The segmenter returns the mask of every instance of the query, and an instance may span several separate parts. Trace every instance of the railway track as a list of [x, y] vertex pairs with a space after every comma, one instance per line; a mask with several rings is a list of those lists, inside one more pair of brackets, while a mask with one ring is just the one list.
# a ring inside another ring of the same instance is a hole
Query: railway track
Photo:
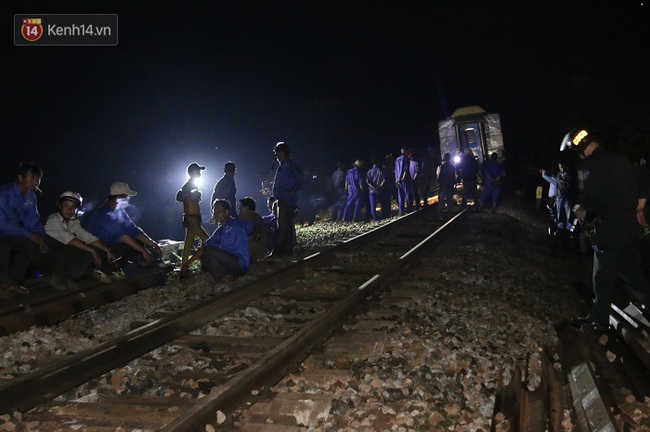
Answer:
[[87, 351], [47, 363], [30, 373], [0, 384], [0, 412], [17, 414], [21, 425], [37, 425], [43, 430], [61, 430], [74, 426], [75, 430], [115, 430], [119, 428], [168, 431], [205, 430], [206, 424], [218, 424], [217, 412], [226, 412], [261, 383], [278, 379], [315, 344], [340, 324], [352, 310], [414, 264], [442, 230], [464, 215], [457, 215], [440, 227], [435, 227], [431, 220], [423, 220], [421, 214], [414, 213], [341, 244], [305, 258], [276, 273], [173, 314], [160, 313], [161, 318]]
[[506, 429], [516, 431], [561, 431], [572, 430], [587, 432], [650, 430], [650, 322], [633, 303], [623, 309], [613, 304], [610, 316], [610, 331], [597, 332], [587, 327], [575, 328], [565, 319], [554, 324], [559, 340], [558, 347], [545, 347], [540, 371], [541, 382], [531, 383], [526, 374], [533, 366], [527, 361], [517, 372], [508, 385], [499, 385], [492, 425], [493, 431]]
[[77, 289], [66, 291], [57, 291], [46, 283], [42, 278], [34, 280], [29, 286], [29, 293], [2, 301], [0, 308], [0, 337], [28, 329], [33, 326], [40, 326], [53, 325], [85, 310], [96, 308], [164, 282], [166, 278], [166, 272], [157, 268], [140, 275], [123, 280], [105, 284], [90, 279], [84, 281]]
[[[17, 385], [0, 387], [0, 404], [13, 422], [26, 430], [169, 431], [194, 430], [294, 431], [304, 431], [320, 423], [331, 412], [347, 409], [329, 395], [332, 387], [360, 385], [357, 362], [378, 350], [378, 339], [411, 319], [409, 307], [404, 307], [406, 315], [394, 312], [413, 300], [408, 291], [386, 292], [385, 286], [405, 279], [399, 276], [407, 267], [411, 274], [431, 272], [408, 261], [421, 253], [406, 251], [417, 243], [424, 247], [429, 234], [422, 230], [426, 223], [411, 215], [395, 222], [390, 236], [380, 229], [292, 264], [289, 269], [249, 284], [235, 292], [217, 294], [213, 299], [176, 315], [160, 310], [158, 322], [148, 322], [113, 342], [70, 358], [74, 362], [44, 365], [40, 370], [12, 381]], [[529, 357], [507, 380], [497, 382], [491, 430], [543, 430], [616, 431], [649, 429], [642, 401], [648, 396], [648, 328], [641, 315], [631, 307], [612, 311], [611, 322], [615, 330], [606, 335], [573, 328], [564, 321], [555, 324], [561, 345], [542, 347], [538, 356]], [[384, 311], [371, 311], [350, 323], [350, 312], [360, 310], [358, 305], [366, 296], [379, 297]], [[387, 388], [385, 397], [390, 399], [392, 392], [406, 392], [410, 386]], [[297, 383], [323, 383], [315, 395], [313, 387], [305, 390]], [[319, 335], [336, 333], [329, 342], [318, 342]], [[351, 430], [376, 430], [357, 422]], [[309, 350], [314, 344], [325, 347], [322, 352]], [[344, 301], [350, 291], [356, 294], [349, 304]], [[399, 412], [390, 416], [408, 423]], [[161, 348], [161, 340], [174, 340]], [[373, 245], [372, 250], [362, 248], [364, 243]], [[345, 331], [336, 330], [345, 321]], [[271, 392], [269, 386], [280, 380]], [[313, 333], [306, 329], [314, 324]]]

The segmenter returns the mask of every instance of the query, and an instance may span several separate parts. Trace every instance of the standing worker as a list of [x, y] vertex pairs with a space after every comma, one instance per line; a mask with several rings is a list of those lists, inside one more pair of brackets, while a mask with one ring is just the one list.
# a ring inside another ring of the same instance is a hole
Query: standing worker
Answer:
[[385, 181], [384, 173], [378, 165], [377, 160], [378, 159], [372, 158], [373, 166], [366, 175], [367, 185], [369, 189], [369, 198], [370, 216], [373, 221], [377, 221], [383, 217], [378, 217], [376, 210], [377, 203], [381, 205], [381, 215], [386, 213], [384, 206], [386, 201], [383, 197], [386, 192], [384, 189]]
[[446, 211], [452, 211], [455, 204], [453, 196], [454, 192], [454, 188], [457, 178], [456, 169], [451, 162], [451, 157], [450, 153], [445, 153], [443, 156], [443, 163], [438, 167], [436, 175], [437, 175], [439, 188], [438, 205], [439, 210]]
[[230, 216], [237, 217], [236, 204], [236, 186], [234, 178], [236, 171], [236, 165], [231, 161], [224, 164], [224, 174], [217, 182], [214, 187], [213, 193], [211, 199], [211, 205], [218, 199], [224, 199], [230, 203]]
[[392, 154], [387, 154], [384, 159], [384, 163], [381, 169], [384, 175], [385, 182], [384, 184], [381, 204], [382, 210], [382, 218], [389, 218], [392, 214], [392, 201], [396, 191], [396, 187], [394, 169], [394, 162]]
[[345, 182], [347, 193], [347, 200], [344, 211], [344, 221], [362, 221], [361, 210], [364, 201], [364, 192], [366, 188], [366, 179], [362, 171], [362, 169], [364, 162], [360, 160], [356, 160], [352, 168], [347, 171]]
[[559, 172], [555, 175], [550, 175], [544, 170], [539, 171], [542, 176], [551, 186], [549, 189], [549, 197], [551, 189], [554, 192], [557, 222], [556, 230], [563, 234], [568, 234], [571, 226], [571, 215], [572, 211], [571, 194], [571, 176], [566, 167], [565, 163], [560, 161], [558, 165]]
[[399, 210], [398, 212], [400, 216], [411, 212], [413, 208], [412, 183], [410, 169], [411, 147], [403, 147], [401, 150], [401, 155], [395, 159], [395, 175], [397, 190], [397, 198]]
[[292, 255], [294, 250], [296, 238], [295, 231], [294, 219], [297, 208], [296, 204], [298, 199], [297, 191], [301, 189], [304, 181], [304, 175], [298, 164], [289, 157], [289, 146], [283, 142], [278, 142], [274, 148], [274, 153], [279, 165], [274, 178], [272, 192], [277, 201], [278, 206], [276, 242], [274, 250], [270, 256]]
[[502, 181], [505, 174], [502, 166], [498, 161], [498, 154], [495, 152], [490, 155], [490, 160], [484, 163], [483, 167], [484, 181], [484, 189], [480, 199], [479, 208], [481, 210], [485, 202], [491, 200], [492, 202], [492, 212], [496, 212], [496, 207], [500, 199]]
[[645, 220], [644, 208], [648, 197], [648, 185], [640, 179], [632, 164], [623, 156], [609, 151], [600, 145], [600, 139], [592, 132], [581, 130], [572, 134], [572, 147], [583, 160], [581, 166], [584, 184], [579, 203], [574, 206], [574, 211], [579, 221], [584, 221], [588, 213], [593, 211], [597, 217], [596, 229], [592, 241], [593, 253], [592, 287], [595, 297], [591, 313], [583, 318], [573, 318], [572, 324], [578, 326], [589, 326], [598, 331], [607, 330], [609, 323], [609, 312], [615, 293], [617, 280], [620, 279], [629, 292], [643, 305], [647, 305], [650, 298], [650, 288], [641, 269], [641, 261], [637, 244], [640, 232], [640, 226], [648, 226]]
[[411, 196], [414, 203], [415, 210], [421, 208], [421, 201], [419, 185], [420, 181], [420, 162], [416, 158], [416, 152], [412, 151], [409, 166], [409, 170], [411, 181]]
[[461, 158], [458, 169], [462, 183], [462, 193], [461, 210], [467, 208], [467, 204], [469, 199], [473, 200], [474, 205], [477, 205], [478, 198], [477, 185], [477, 178], [479, 171], [479, 166], [478, 161], [471, 149], [467, 149], [465, 154]]
[[183, 203], [183, 225], [186, 230], [181, 265], [185, 264], [189, 257], [195, 238], [198, 236], [203, 244], [209, 236], [202, 226], [202, 221], [199, 204], [202, 198], [202, 194], [199, 188], [198, 182], [201, 177], [201, 172], [206, 168], [193, 161], [187, 168], [187, 174], [189, 178], [176, 195], [176, 201]]

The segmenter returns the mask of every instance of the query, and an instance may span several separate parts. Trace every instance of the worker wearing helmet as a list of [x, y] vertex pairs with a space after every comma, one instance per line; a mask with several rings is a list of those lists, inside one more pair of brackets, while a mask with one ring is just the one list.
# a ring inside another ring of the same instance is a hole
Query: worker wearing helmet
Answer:
[[57, 201], [58, 211], [50, 215], [45, 223], [46, 240], [49, 250], [47, 254], [35, 257], [33, 264], [38, 270], [49, 276], [48, 281], [54, 287], [61, 290], [78, 287], [75, 281], [91, 275], [103, 282], [111, 281], [107, 275], [98, 270], [102, 264], [102, 254], [110, 262], [114, 262], [115, 258], [111, 251], [96, 237], [84, 229], [77, 217], [77, 211], [81, 207], [83, 200], [80, 194], [72, 191], [66, 191], [61, 194]]
[[641, 182], [633, 166], [626, 157], [612, 152], [601, 146], [601, 139], [591, 131], [579, 130], [571, 134], [571, 146], [583, 160], [580, 173], [584, 182], [579, 201], [573, 209], [578, 219], [583, 222], [589, 213], [596, 217], [596, 229], [592, 240], [593, 254], [592, 286], [595, 298], [591, 313], [586, 317], [573, 319], [571, 323], [577, 326], [586, 325], [601, 331], [607, 329], [609, 322], [609, 312], [615, 293], [616, 281], [620, 279], [629, 292], [644, 306], [650, 299], [650, 287], [641, 270], [641, 262], [637, 243], [640, 232], [640, 225], [646, 226], [644, 210], [648, 194], [647, 185]]
[[[95, 211], [88, 223], [87, 230], [98, 238], [111, 249], [118, 259], [118, 265], [125, 266], [127, 262], [137, 265], [137, 267], [130, 265], [121, 269], [135, 270], [139, 267], [147, 267], [157, 264], [161, 266], [162, 249], [156, 242], [131, 220], [126, 210], [129, 206], [130, 198], [137, 195], [136, 191], [130, 189], [129, 184], [122, 182], [115, 182], [110, 187], [108, 196], [105, 202], [99, 207]], [[102, 270], [106, 272], [112, 268], [105, 262]]]

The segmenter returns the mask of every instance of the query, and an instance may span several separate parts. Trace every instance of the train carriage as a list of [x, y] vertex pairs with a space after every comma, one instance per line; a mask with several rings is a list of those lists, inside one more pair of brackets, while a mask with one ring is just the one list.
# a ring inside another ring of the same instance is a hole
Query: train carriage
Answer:
[[458, 107], [448, 119], [438, 122], [441, 155], [448, 153], [454, 156], [464, 152], [468, 149], [472, 150], [480, 163], [488, 159], [491, 153], [497, 152], [500, 158], [505, 157], [500, 117], [499, 113], [489, 113], [479, 106]]

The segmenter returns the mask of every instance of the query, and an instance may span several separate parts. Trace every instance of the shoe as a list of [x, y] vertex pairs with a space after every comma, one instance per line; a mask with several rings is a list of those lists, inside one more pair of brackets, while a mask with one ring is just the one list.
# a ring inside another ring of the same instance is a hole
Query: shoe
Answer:
[[602, 323], [594, 321], [588, 316], [586, 317], [577, 317], [570, 320], [571, 325], [578, 328], [589, 328], [597, 332], [602, 332], [609, 331], [610, 327], [609, 323]]
[[122, 270], [118, 270], [120, 271], [113, 272], [110, 276], [113, 281], [121, 281], [127, 278], [126, 277], [126, 276]]
[[107, 284], [111, 283], [112, 281], [111, 277], [105, 273], [100, 270], [96, 269], [94, 270], [93, 270], [91, 274], [94, 279], [102, 283]]
[[175, 266], [173, 263], [165, 263], [165, 262], [161, 260], [160, 262], [156, 264], [158, 266], [157, 267], [166, 272], [170, 272], [174, 270]]

